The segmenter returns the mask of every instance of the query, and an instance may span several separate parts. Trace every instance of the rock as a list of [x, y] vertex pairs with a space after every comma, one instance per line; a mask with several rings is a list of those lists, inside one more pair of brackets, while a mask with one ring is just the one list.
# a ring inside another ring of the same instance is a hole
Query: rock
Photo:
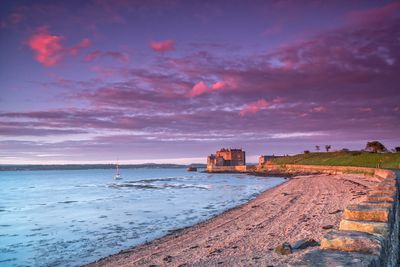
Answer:
[[336, 214], [341, 212], [344, 210], [339, 209], [331, 212], [328, 213], [331, 214]]
[[304, 249], [308, 247], [317, 246], [321, 245], [316, 241], [313, 239], [300, 239], [302, 240], [298, 240], [292, 247], [292, 249]]
[[322, 226], [322, 229], [326, 229], [325, 230], [334, 228], [334, 226], [332, 225], [326, 225]]
[[283, 243], [283, 244], [276, 247], [275, 250], [276, 253], [282, 255], [287, 255], [292, 253], [292, 248], [290, 244], [286, 242]]
[[163, 258], [163, 260], [167, 262], [172, 262], [172, 259], [173, 257], [169, 255]]

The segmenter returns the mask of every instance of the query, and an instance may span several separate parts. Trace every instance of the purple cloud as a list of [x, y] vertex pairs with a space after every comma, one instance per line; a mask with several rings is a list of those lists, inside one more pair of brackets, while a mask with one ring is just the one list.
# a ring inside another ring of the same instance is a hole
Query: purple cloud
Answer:
[[[98, 9], [91, 4], [83, 5], [78, 16], [71, 17], [71, 23], [86, 25], [76, 33], [55, 17], [47, 24], [24, 13], [23, 20], [15, 25], [22, 31], [23, 24], [51, 25], [52, 32], [46, 31], [38, 32], [33, 40], [25, 37], [20, 40], [29, 40], [39, 62], [46, 66], [55, 66], [64, 59], [91, 45], [94, 49], [84, 57], [85, 61], [73, 62], [56, 68], [39, 70], [26, 64], [10, 64], [5, 70], [9, 76], [2, 78], [2, 102], [0, 135], [13, 146], [1, 144], [10, 151], [19, 151], [24, 145], [35, 151], [42, 149], [49, 155], [60, 149], [71, 154], [84, 150], [95, 158], [99, 151], [107, 151], [104, 157], [110, 156], [110, 147], [119, 146], [149, 157], [165, 157], [165, 151], [172, 149], [175, 156], [194, 157], [207, 154], [221, 146], [235, 146], [241, 143], [254, 153], [279, 153], [300, 152], [319, 143], [330, 142], [338, 149], [345, 147], [358, 148], [366, 141], [376, 139], [392, 144], [399, 142], [397, 133], [400, 129], [400, 95], [398, 91], [400, 63], [400, 20], [398, 16], [399, 6], [396, 2], [384, 5], [377, 3], [346, 5], [334, 2], [326, 7], [316, 1], [309, 8], [289, 6], [283, 2], [220, 7], [222, 2], [212, 4], [212, 13], [203, 12], [200, 19], [188, 20], [203, 3], [199, 2], [193, 7], [184, 3], [176, 3], [166, 8], [151, 8], [144, 4], [119, 1], [113, 6], [109, 1], [99, 1]], [[66, 10], [39, 4], [32, 9], [37, 15], [49, 10], [48, 14], [65, 14]], [[191, 31], [184, 31], [170, 19], [174, 16], [189, 22]], [[152, 36], [169, 35], [171, 28], [175, 31], [174, 39], [148, 43]], [[244, 18], [237, 23], [230, 18], [236, 14], [236, 18]], [[321, 11], [321, 15], [309, 16], [315, 10]], [[52, 139], [52, 145], [46, 144], [42, 139]], [[66, 37], [75, 45], [65, 45]], [[179, 48], [172, 53], [165, 53], [173, 50], [179, 41]], [[162, 56], [150, 52], [149, 45], [153, 51], [163, 53]], [[300, 18], [307, 26], [297, 25]], [[135, 60], [129, 61], [128, 55], [135, 55]], [[110, 15], [105, 20], [99, 19], [106, 14]], [[113, 64], [112, 59], [125, 64]], [[289, 13], [294, 16], [285, 20]], [[89, 36], [91, 41], [80, 36]], [[136, 34], [125, 35], [128, 31]]]

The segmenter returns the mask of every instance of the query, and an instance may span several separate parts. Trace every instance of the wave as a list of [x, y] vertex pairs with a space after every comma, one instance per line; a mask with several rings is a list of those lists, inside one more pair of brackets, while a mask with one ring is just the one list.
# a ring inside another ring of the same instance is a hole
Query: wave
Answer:
[[185, 189], [192, 188], [196, 189], [209, 190], [211, 186], [205, 185], [187, 184], [183, 183], [179, 183], [167, 184], [168, 183], [160, 184], [156, 184], [155, 185], [154, 180], [160, 181], [161, 180], [167, 180], [165, 179], [153, 179], [153, 184], [152, 182], [148, 180], [134, 181], [129, 181], [122, 183], [108, 185], [111, 187], [116, 188], [126, 188], [147, 189], [153, 189], [157, 190], [168, 189]]
[[166, 178], [158, 178], [144, 179], [132, 181], [126, 181], [126, 183], [147, 183], [162, 182], [166, 182], [175, 181], [183, 178], [175, 177], [168, 177]]

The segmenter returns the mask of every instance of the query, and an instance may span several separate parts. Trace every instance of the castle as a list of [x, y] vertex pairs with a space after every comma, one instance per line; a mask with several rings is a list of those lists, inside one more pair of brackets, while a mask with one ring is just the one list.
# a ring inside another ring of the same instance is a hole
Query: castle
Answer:
[[214, 154], [211, 154], [207, 159], [207, 172], [235, 172], [246, 171], [246, 167], [245, 152], [241, 149], [230, 149], [222, 148]]

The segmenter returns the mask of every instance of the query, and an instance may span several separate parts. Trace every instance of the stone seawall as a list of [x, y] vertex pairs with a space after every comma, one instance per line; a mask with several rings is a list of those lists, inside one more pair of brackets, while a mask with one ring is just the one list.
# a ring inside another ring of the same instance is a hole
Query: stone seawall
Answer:
[[387, 170], [380, 169], [376, 169], [364, 167], [340, 166], [326, 166], [304, 165], [287, 164], [285, 165], [265, 164], [257, 167], [257, 172], [270, 172], [288, 174], [286, 173], [297, 174], [307, 173], [312, 174], [322, 173], [329, 174], [342, 174], [347, 173], [364, 174], [374, 176], [376, 171], [381, 176], [386, 174], [382, 174]]
[[354, 205], [350, 205], [344, 210], [338, 231], [332, 231], [327, 233], [321, 241], [320, 248], [316, 250], [304, 255], [304, 261], [307, 265], [316, 266], [399, 266], [399, 225], [400, 221], [399, 200], [399, 187], [398, 178], [394, 172], [390, 170], [359, 167], [333, 166], [283, 165], [276, 165], [268, 164], [257, 169], [258, 172], [291, 173], [326, 173], [331, 174], [358, 173], [375, 177], [376, 179], [376, 184], [368, 194], [366, 201]]
[[241, 166], [207, 166], [207, 171], [210, 172], [216, 173], [217, 172], [222, 172], [220, 173], [229, 172], [246, 172], [246, 170], [247, 170], [245, 165]]

